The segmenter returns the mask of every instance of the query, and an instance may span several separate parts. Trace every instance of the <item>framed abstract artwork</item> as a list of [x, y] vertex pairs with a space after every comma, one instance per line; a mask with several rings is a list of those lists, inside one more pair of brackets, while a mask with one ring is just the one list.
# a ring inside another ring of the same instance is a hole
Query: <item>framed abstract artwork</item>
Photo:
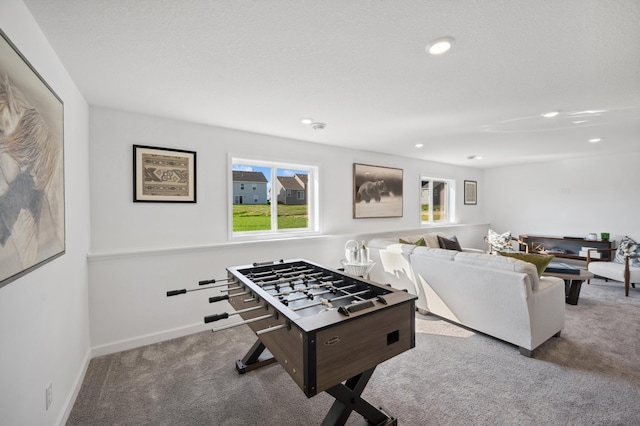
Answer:
[[53, 260], [65, 253], [64, 137], [64, 107], [62, 101], [4, 33], [0, 29], [0, 287], [5, 285]]
[[477, 205], [477, 181], [464, 180], [464, 205]]
[[133, 145], [133, 173], [134, 177], [133, 188], [133, 202], [173, 202], [196, 203], [196, 152], [175, 149]]
[[395, 168], [353, 163], [353, 218], [378, 218], [403, 217], [403, 170]]

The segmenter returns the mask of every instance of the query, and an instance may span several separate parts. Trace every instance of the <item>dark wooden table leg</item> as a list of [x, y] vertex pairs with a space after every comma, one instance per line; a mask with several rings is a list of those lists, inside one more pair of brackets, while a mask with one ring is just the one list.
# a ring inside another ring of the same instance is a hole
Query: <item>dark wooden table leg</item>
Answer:
[[358, 375], [349, 379], [343, 384], [341, 383], [330, 388], [326, 391], [336, 399], [330, 409], [321, 425], [324, 426], [333, 426], [344, 425], [349, 417], [352, 411], [356, 411], [364, 417], [369, 424], [374, 425], [383, 425], [387, 426], [397, 425], [397, 419], [392, 418], [383, 411], [375, 407], [360, 396], [371, 377], [376, 367], [374, 367]]
[[267, 350], [267, 356], [261, 359], [260, 357], [265, 351], [266, 348], [262, 342], [258, 339], [244, 357], [240, 360], [236, 360], [236, 368], [240, 375], [256, 369], [276, 362], [276, 360]]
[[577, 305], [580, 291], [583, 280], [575, 279], [574, 280], [566, 279], [565, 282], [565, 286], [566, 304]]

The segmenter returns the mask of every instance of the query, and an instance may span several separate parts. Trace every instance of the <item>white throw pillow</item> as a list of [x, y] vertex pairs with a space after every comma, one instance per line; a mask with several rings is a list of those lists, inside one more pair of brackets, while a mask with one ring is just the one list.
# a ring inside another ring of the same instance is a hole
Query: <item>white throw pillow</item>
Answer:
[[493, 251], [513, 251], [511, 235], [510, 231], [500, 234], [490, 229], [489, 228], [487, 238], [489, 244]]

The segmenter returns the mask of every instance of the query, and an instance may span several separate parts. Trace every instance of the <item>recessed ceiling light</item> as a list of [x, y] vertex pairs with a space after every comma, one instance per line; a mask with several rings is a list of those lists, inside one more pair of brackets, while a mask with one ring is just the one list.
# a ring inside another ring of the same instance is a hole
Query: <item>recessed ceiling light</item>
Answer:
[[430, 54], [436, 56], [441, 55], [449, 51], [453, 45], [454, 39], [451, 37], [442, 37], [437, 39], [436, 39], [427, 44], [426, 51]]
[[417, 148], [421, 148], [425, 145], [421, 143], [418, 143], [414, 145], [416, 146], [415, 147]]
[[303, 118], [299, 121], [303, 124], [308, 125], [312, 123], [313, 123], [313, 119], [309, 118]]
[[467, 157], [467, 159], [474, 160], [481, 160], [483, 157], [480, 155], [471, 155]]
[[551, 111], [544, 113], [541, 115], [545, 118], [552, 118], [558, 116], [560, 112], [558, 111]]
[[587, 140], [591, 143], [597, 143], [601, 141], [601, 138], [594, 138]]

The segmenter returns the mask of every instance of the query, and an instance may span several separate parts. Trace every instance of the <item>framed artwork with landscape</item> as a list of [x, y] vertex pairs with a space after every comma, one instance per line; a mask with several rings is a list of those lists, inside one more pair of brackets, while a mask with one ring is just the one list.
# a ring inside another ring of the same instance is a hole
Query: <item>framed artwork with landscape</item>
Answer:
[[403, 169], [354, 163], [353, 166], [353, 218], [378, 218], [403, 217]]
[[196, 152], [176, 149], [133, 145], [133, 202], [158, 202], [196, 203]]
[[477, 205], [477, 181], [464, 180], [464, 205]]
[[62, 101], [4, 33], [0, 29], [0, 288], [65, 253], [64, 155], [64, 107]]

